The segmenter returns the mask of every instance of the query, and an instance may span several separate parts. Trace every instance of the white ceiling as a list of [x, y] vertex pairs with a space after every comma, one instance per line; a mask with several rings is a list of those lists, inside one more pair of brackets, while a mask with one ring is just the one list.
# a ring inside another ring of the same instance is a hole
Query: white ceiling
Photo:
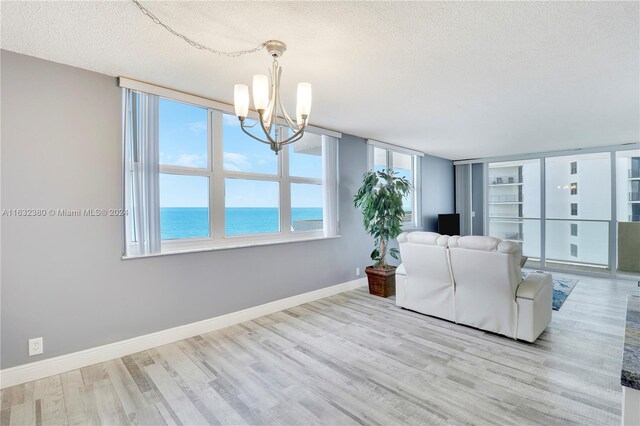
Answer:
[[[311, 81], [315, 93], [310, 121], [315, 125], [412, 148], [451, 159], [471, 158], [637, 142], [640, 138], [640, 3], [632, 2], [161, 2], [141, 2], [172, 27], [205, 45], [224, 50], [246, 49], [268, 39], [280, 39], [289, 45], [282, 59], [285, 101], [295, 112], [294, 93], [297, 81]], [[265, 73], [271, 61], [264, 51], [234, 59], [196, 50], [150, 21], [131, 2], [1, 2], [1, 47], [10, 50], [115, 76], [122, 75], [232, 103], [234, 82], [250, 83], [253, 74]]]

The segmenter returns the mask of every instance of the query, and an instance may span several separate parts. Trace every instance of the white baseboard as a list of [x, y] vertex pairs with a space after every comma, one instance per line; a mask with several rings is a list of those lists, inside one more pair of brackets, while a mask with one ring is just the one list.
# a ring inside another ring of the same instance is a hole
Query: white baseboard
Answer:
[[226, 327], [330, 296], [366, 285], [366, 277], [275, 301], [216, 317], [137, 337], [89, 349], [18, 366], [6, 369], [0, 370], [0, 389], [9, 387], [62, 373], [139, 352]]

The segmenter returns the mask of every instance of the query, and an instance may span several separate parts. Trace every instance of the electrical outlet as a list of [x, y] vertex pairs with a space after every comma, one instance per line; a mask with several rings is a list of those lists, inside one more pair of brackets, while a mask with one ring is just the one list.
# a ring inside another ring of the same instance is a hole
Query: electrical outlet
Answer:
[[42, 354], [43, 352], [43, 340], [42, 336], [37, 338], [29, 339], [28, 345], [29, 347], [29, 356], [33, 356], [35, 355]]
[[360, 269], [358, 266], [356, 269], [356, 276], [360, 276]]

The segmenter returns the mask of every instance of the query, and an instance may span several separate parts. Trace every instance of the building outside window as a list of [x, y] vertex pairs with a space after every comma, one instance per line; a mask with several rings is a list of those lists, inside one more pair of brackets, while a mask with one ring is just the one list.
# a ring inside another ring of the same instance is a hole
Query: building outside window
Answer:
[[578, 193], [578, 187], [576, 182], [572, 182], [570, 186], [570, 194], [573, 195], [577, 195]]
[[575, 161], [570, 163], [570, 174], [572, 175], [577, 174], [578, 170], [578, 165], [577, 161]]
[[571, 215], [573, 216], [577, 216], [578, 214], [578, 204], [576, 203], [571, 203], [570, 207], [571, 209]]

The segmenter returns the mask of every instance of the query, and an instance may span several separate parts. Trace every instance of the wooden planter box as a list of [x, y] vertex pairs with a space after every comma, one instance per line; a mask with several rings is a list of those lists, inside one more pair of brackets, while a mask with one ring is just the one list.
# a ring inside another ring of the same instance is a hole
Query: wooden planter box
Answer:
[[391, 267], [387, 271], [371, 267], [367, 267], [365, 270], [368, 280], [370, 294], [386, 298], [390, 296], [395, 295], [396, 287], [395, 277], [396, 267]]

